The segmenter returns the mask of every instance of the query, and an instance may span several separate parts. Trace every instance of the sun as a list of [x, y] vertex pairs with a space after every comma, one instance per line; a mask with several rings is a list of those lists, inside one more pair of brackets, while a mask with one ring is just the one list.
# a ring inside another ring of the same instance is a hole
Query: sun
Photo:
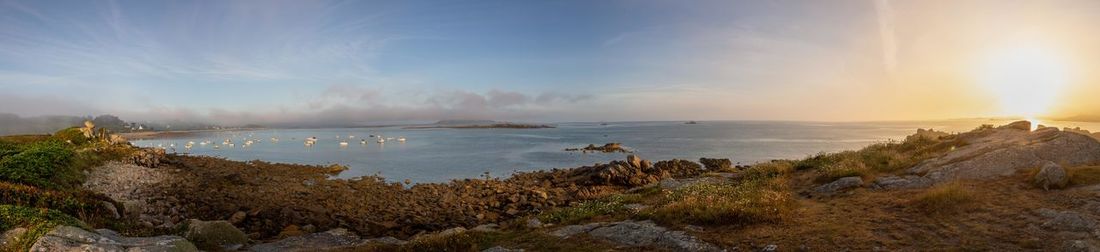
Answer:
[[1067, 61], [1057, 53], [1049, 48], [1036, 45], [1018, 45], [991, 50], [983, 60], [978, 75], [979, 82], [987, 88], [996, 98], [1000, 104], [1001, 116], [1019, 116], [1027, 118], [1034, 118], [1045, 115], [1057, 101], [1069, 82], [1069, 69]]

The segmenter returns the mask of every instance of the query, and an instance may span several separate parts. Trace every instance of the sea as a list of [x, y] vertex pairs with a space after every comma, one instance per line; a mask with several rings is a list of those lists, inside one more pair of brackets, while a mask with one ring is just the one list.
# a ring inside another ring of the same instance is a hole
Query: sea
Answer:
[[[966, 132], [983, 124], [1004, 125], [1010, 120], [990, 119], [968, 119], [940, 121], [870, 122], [701, 121], [696, 124], [688, 124], [682, 121], [585, 123], [557, 123], [555, 128], [529, 129], [455, 129], [447, 128], [413, 129], [393, 127], [306, 129], [270, 129], [210, 132], [198, 132], [177, 137], [132, 140], [136, 146], [165, 148], [168, 152], [219, 157], [240, 161], [260, 160], [270, 162], [324, 165], [337, 164], [348, 166], [349, 170], [339, 174], [337, 178], [352, 178], [370, 175], [380, 176], [391, 182], [410, 180], [415, 183], [445, 182], [457, 179], [511, 176], [515, 172], [577, 167], [624, 159], [628, 153], [587, 153], [564, 150], [595, 144], [620, 143], [634, 154], [649, 160], [683, 159], [696, 161], [700, 158], [728, 158], [739, 164], [750, 164], [778, 159], [797, 159], [820, 153], [859, 149], [870, 144], [901, 140], [921, 128], [952, 132]], [[1046, 125], [1061, 127], [1080, 127], [1094, 132], [1100, 130], [1100, 123], [1050, 122]], [[313, 136], [317, 143], [309, 147], [303, 142]], [[228, 139], [233, 142], [233, 148], [223, 143]], [[383, 143], [376, 142], [379, 136], [387, 141]], [[188, 142], [194, 142], [191, 148], [185, 148]]]

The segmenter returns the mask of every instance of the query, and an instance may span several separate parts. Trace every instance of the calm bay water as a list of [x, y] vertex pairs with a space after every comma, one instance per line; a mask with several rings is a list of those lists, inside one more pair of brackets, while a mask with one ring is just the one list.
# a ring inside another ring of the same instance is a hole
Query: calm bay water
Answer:
[[[352, 168], [339, 176], [345, 178], [379, 174], [391, 181], [411, 180], [418, 183], [443, 182], [453, 179], [480, 177], [487, 172], [494, 177], [507, 176], [514, 172], [556, 168], [569, 168], [626, 158], [624, 153], [594, 153], [566, 152], [565, 148], [619, 142], [643, 158], [652, 160], [681, 159], [696, 160], [701, 157], [729, 158], [738, 163], [747, 164], [774, 159], [802, 158], [815, 153], [857, 149], [873, 143], [902, 139], [920, 127], [952, 132], [968, 131], [982, 124], [1002, 124], [1008, 121], [980, 120], [951, 120], [953, 121], [830, 123], [802, 122], [759, 122], [737, 121], [707, 122], [691, 125], [680, 122], [632, 122], [600, 124], [596, 123], [562, 123], [551, 129], [403, 129], [399, 127], [374, 128], [304, 129], [261, 130], [199, 133], [178, 138], [137, 140], [133, 144], [146, 147], [163, 146], [172, 152], [221, 157], [239, 161], [258, 160], [273, 162], [308, 164], [343, 164]], [[369, 138], [365, 145], [359, 141], [373, 134], [396, 138], [403, 137], [409, 140], [403, 143], [393, 140], [380, 144]], [[314, 147], [307, 147], [302, 143], [308, 136], [320, 139]], [[232, 139], [236, 146], [213, 149], [227, 138]], [[1078, 126], [1100, 131], [1095, 124], [1056, 125], [1061, 126]], [[260, 140], [249, 147], [242, 147], [245, 138]], [[189, 140], [197, 143], [189, 150], [183, 147]], [[198, 145], [204, 141], [213, 141], [208, 145]], [[340, 141], [348, 142], [347, 146], [339, 146]], [[271, 141], [272, 137], [280, 138], [278, 142]]]

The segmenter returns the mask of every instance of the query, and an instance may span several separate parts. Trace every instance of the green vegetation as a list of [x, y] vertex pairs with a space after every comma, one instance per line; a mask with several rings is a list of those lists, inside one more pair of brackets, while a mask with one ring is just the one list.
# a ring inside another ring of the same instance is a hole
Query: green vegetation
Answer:
[[83, 181], [83, 170], [110, 160], [119, 160], [133, 151], [126, 146], [116, 146], [103, 141], [90, 141], [76, 128], [68, 128], [60, 131], [53, 135], [29, 135], [0, 137], [0, 232], [19, 227], [28, 229], [13, 247], [4, 248], [0, 251], [15, 250], [26, 250], [39, 237], [58, 224], [88, 228], [87, 222], [99, 226], [118, 226], [112, 220], [114, 214], [105, 205], [112, 204], [116, 209], [120, 209], [119, 205], [107, 196], [83, 190], [79, 186]]
[[743, 176], [747, 179], [764, 179], [773, 178], [788, 174], [794, 170], [794, 167], [792, 163], [787, 161], [773, 161], [773, 162], [757, 164], [743, 171]]
[[919, 211], [930, 214], [934, 214], [953, 213], [968, 206], [975, 201], [974, 194], [957, 184], [946, 184], [929, 189], [923, 192], [910, 202], [910, 206]]
[[17, 244], [12, 244], [8, 247], [2, 249], [9, 249], [19, 251], [24, 251], [28, 250], [35, 240], [57, 225], [63, 225], [81, 227], [87, 229], [91, 227], [76, 219], [58, 211], [10, 205], [0, 205], [0, 230], [9, 230], [15, 228], [26, 228], [27, 230], [18, 240]]
[[823, 153], [794, 162], [792, 167], [796, 170], [817, 170], [820, 176], [815, 180], [822, 183], [832, 181], [841, 177], [858, 176], [866, 178], [881, 173], [893, 173], [917, 165], [921, 161], [941, 155], [957, 147], [966, 144], [952, 136], [945, 139], [932, 139], [925, 137], [911, 137], [903, 141], [897, 142], [893, 141], [884, 143], [873, 144], [857, 151], [847, 151], [836, 153]]
[[637, 194], [620, 194], [610, 196], [604, 199], [583, 202], [574, 206], [563, 208], [559, 208], [537, 215], [540, 221], [548, 223], [573, 224], [588, 220], [598, 216], [610, 215], [626, 211], [625, 205], [638, 202], [642, 197]]
[[667, 196], [667, 203], [654, 210], [652, 214], [655, 219], [667, 222], [678, 222], [704, 225], [747, 224], [778, 222], [788, 217], [795, 207], [795, 200], [787, 188], [784, 179], [757, 179], [745, 179], [737, 183], [704, 183], [688, 186], [674, 191]]
[[78, 146], [83, 145], [89, 142], [89, 138], [85, 137], [83, 133], [79, 128], [74, 127], [72, 128], [62, 129], [51, 136], [51, 138], [59, 141], [73, 144]]
[[1100, 166], [1088, 166], [1084, 167], [1077, 167], [1068, 169], [1068, 173], [1070, 177], [1070, 184], [1080, 186], [1098, 184], [1100, 184]]
[[59, 183], [74, 176], [79, 173], [71, 169], [74, 153], [65, 143], [56, 141], [45, 141], [30, 144], [22, 151], [16, 154], [5, 157], [0, 161], [0, 180], [8, 181], [49, 188], [60, 188]]

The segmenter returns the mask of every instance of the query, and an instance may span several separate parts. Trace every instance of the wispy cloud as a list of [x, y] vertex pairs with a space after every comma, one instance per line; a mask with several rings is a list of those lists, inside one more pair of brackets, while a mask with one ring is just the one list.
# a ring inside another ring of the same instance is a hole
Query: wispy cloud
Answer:
[[884, 68], [890, 75], [896, 72], [897, 64], [897, 46], [894, 21], [895, 17], [894, 10], [890, 3], [890, 0], [874, 0], [877, 17], [882, 50], [882, 60]]

